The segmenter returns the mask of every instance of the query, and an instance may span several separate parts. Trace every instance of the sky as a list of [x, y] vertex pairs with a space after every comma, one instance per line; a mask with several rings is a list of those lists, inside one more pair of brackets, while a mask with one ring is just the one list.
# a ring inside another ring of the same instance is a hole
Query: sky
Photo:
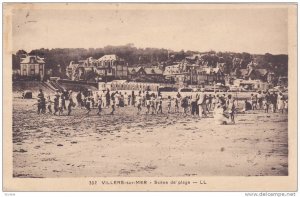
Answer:
[[13, 31], [13, 52], [23, 49], [29, 52], [33, 49], [46, 48], [100, 48], [109, 45], [124, 45], [132, 42], [136, 47], [141, 48], [151, 47], [168, 49], [177, 51], [182, 50], [194, 50], [202, 52], [210, 50], [219, 51], [246, 52], [258, 54], [270, 53], [275, 54], [288, 54], [288, 39], [287, 32], [288, 24], [287, 9], [281, 8], [245, 9], [165, 9], [161, 10], [153, 9], [148, 9], [144, 10], [138, 9], [112, 9], [108, 10], [102, 9], [97, 10], [77, 9], [73, 10], [63, 9], [42, 9], [44, 10], [22, 9], [14, 10], [12, 19]]

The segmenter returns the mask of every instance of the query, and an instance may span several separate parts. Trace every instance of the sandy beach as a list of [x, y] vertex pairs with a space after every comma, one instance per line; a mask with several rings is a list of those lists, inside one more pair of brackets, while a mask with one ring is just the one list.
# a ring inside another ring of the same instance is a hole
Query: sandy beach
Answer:
[[35, 99], [24, 100], [16, 97], [13, 100], [13, 176], [26, 178], [33, 177], [49, 178], [54, 177], [114, 177], [118, 176], [133, 177], [137, 176], [146, 177], [200, 176], [288, 176], [288, 115], [277, 113], [265, 113], [261, 110], [252, 111], [245, 114], [237, 114], [235, 125], [216, 125], [210, 113], [208, 118], [199, 119], [199, 117], [185, 116], [179, 113], [156, 115], [145, 115], [145, 107], [141, 115], [137, 115], [137, 109], [133, 107], [116, 108], [116, 115], [109, 115], [111, 109], [104, 109], [101, 116], [96, 115], [97, 109], [93, 109], [89, 116], [85, 115], [85, 109], [75, 108], [71, 116], [56, 116], [48, 114], [38, 115], [36, 112]]

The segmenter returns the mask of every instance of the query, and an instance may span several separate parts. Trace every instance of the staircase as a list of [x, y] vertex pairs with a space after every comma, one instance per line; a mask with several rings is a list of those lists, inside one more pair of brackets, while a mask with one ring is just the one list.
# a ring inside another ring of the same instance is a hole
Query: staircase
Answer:
[[57, 90], [62, 91], [65, 89], [56, 81], [49, 81], [50, 85], [56, 89]]

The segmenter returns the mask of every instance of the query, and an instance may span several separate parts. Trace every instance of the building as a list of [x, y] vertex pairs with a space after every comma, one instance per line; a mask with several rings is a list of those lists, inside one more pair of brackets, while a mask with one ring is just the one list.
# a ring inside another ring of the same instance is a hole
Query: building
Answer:
[[133, 81], [142, 82], [164, 82], [164, 78], [163, 71], [157, 67], [130, 67], [132, 68], [128, 68], [128, 78]]
[[[246, 80], [257, 80], [268, 81], [268, 77], [270, 81], [271, 78], [272, 80], [272, 76], [273, 74], [268, 72], [267, 69], [256, 69], [249, 68], [245, 69], [241, 69], [237, 72], [239, 72], [239, 78], [242, 78]], [[269, 75], [270, 74], [270, 77]]]
[[197, 80], [198, 84], [198, 85], [203, 84], [213, 84], [214, 82], [217, 83], [225, 84], [225, 75], [221, 68], [217, 67], [213, 68], [214, 67], [202, 67], [197, 70], [196, 69], [196, 74], [195, 76]]
[[142, 67], [140, 66], [138, 67], [128, 67], [128, 79], [133, 80], [137, 77], [139, 72]]
[[269, 89], [272, 85], [266, 82], [264, 82], [260, 80], [252, 80], [236, 79], [235, 81], [234, 79], [233, 85], [238, 87], [242, 87], [245, 90], [250, 90], [254, 91], [259, 90], [265, 91]]
[[21, 57], [20, 66], [20, 75], [24, 77], [35, 78], [39, 78], [37, 79], [43, 80], [45, 76], [45, 63], [44, 58], [42, 58], [38, 56], [27, 55], [26, 57], [22, 58]]
[[102, 72], [101, 73], [105, 75], [103, 76], [112, 76], [117, 79], [123, 79], [127, 78], [128, 74], [128, 66], [125, 62], [124, 59], [120, 58], [116, 55], [105, 55], [103, 56], [97, 60], [96, 65], [97, 70], [102, 70]]
[[185, 61], [172, 65], [168, 66], [166, 66], [164, 71], [163, 74], [167, 82], [175, 84], [180, 86], [180, 87], [185, 85], [187, 77], [189, 74], [187, 71], [188, 66], [189, 64]]
[[126, 79], [128, 74], [128, 67], [124, 60], [115, 55], [105, 55], [98, 59], [94, 59], [93, 57], [90, 57], [84, 60], [80, 60], [77, 62], [71, 61], [69, 65], [67, 66], [66, 71], [67, 76], [72, 80], [89, 80], [96, 77], [98, 80], [98, 78], [106, 81], [108, 80], [119, 79]]

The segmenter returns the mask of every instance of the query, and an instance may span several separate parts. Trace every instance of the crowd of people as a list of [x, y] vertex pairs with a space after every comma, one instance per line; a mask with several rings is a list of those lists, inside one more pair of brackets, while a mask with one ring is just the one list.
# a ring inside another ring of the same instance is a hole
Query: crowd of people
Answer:
[[[188, 95], [183, 96], [178, 92], [176, 96], [173, 97], [169, 96], [167, 98], [163, 99], [160, 93], [156, 93], [147, 91], [132, 91], [130, 95], [126, 92], [116, 91], [111, 91], [108, 89], [102, 92], [81, 91], [75, 94], [71, 90], [57, 91], [52, 98], [49, 95], [46, 99], [43, 92], [41, 89], [37, 97], [37, 102], [38, 114], [45, 113], [48, 108], [48, 113], [61, 116], [65, 110], [67, 115], [71, 115], [72, 111], [74, 107], [86, 110], [86, 114], [89, 115], [93, 108], [97, 110], [97, 115], [101, 115], [104, 108], [111, 109], [110, 114], [114, 115], [117, 108], [131, 106], [136, 108], [136, 113], [139, 114], [143, 113], [147, 114], [181, 113], [185, 116], [189, 114], [200, 118], [207, 117], [212, 111], [216, 123], [221, 124], [235, 123], [235, 115], [237, 112], [237, 100], [230, 94], [207, 94], [203, 91], [187, 96]], [[251, 110], [258, 110], [263, 109], [266, 113], [278, 111], [282, 113], [287, 110], [287, 99], [280, 93], [259, 92], [256, 94], [251, 94], [251, 98], [246, 100], [242, 112], [245, 112]], [[165, 112], [162, 110], [166, 108]]]
[[274, 93], [276, 92], [271, 93], [268, 91], [264, 92], [258, 91], [258, 93], [256, 94], [251, 94], [251, 96], [249, 100], [245, 100], [244, 109], [243, 111], [255, 110], [259, 110], [263, 109], [265, 113], [274, 112], [272, 113], [278, 112], [283, 113], [288, 111], [288, 98], [284, 96], [282, 92]]

